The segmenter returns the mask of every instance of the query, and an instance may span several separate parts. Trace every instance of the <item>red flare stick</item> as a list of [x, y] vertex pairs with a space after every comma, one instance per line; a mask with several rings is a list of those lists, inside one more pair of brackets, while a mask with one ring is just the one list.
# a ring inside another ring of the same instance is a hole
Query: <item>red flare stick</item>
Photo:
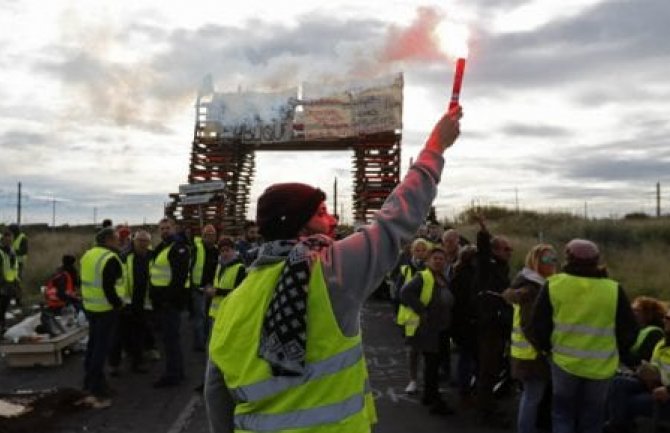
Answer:
[[459, 101], [463, 78], [465, 66], [466, 58], [458, 58], [457, 60], [452, 92], [451, 99], [449, 106], [449, 110], [459, 105]]

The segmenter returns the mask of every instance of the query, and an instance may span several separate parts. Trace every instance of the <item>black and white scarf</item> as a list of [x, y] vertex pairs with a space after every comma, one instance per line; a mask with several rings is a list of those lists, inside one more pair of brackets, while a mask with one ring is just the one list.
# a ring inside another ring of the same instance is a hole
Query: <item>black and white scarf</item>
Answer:
[[305, 365], [306, 345], [307, 292], [313, 263], [321, 250], [333, 243], [329, 238], [319, 235], [299, 241], [273, 241], [262, 245], [255, 266], [266, 263], [276, 262], [279, 257], [285, 258], [285, 263], [263, 321], [258, 356], [270, 363], [274, 376], [298, 376], [303, 374]]

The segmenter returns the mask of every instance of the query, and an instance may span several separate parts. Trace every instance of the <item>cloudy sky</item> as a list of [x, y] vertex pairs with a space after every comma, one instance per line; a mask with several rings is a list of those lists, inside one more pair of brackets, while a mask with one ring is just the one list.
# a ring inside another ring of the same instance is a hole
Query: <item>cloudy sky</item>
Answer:
[[[191, 1], [186, 3], [158, 1], [0, 0], [0, 159], [0, 223], [16, 219], [16, 182], [22, 182], [24, 196], [23, 223], [51, 222], [54, 200], [56, 204], [56, 223], [87, 223], [107, 217], [133, 223], [158, 219], [169, 194], [186, 181], [193, 130], [195, 96], [203, 76], [212, 74], [217, 91], [278, 89], [295, 86], [299, 80], [315, 81], [404, 71], [403, 172], [448, 102], [454, 63], [429, 53], [421, 38], [407, 40], [406, 35], [425, 32], [443, 19], [467, 24], [471, 31], [471, 49], [461, 101], [466, 112], [458, 144], [446, 153], [447, 165], [436, 203], [438, 216], [452, 216], [471, 203], [516, 206], [527, 208], [560, 210], [602, 216], [638, 211], [655, 212], [655, 184], [661, 182], [665, 204], [670, 200], [670, 49], [669, 0], [456, 0], [436, 2], [335, 0], [318, 7], [314, 1]], [[338, 175], [346, 211], [351, 199], [350, 154], [326, 153], [259, 153], [252, 201], [271, 182], [295, 180], [315, 184], [327, 190]], [[394, 49], [410, 47], [404, 56], [393, 56]]]

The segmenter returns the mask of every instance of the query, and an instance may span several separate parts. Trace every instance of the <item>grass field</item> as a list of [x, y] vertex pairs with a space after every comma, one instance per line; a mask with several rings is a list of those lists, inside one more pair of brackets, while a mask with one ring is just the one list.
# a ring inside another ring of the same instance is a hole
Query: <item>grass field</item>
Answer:
[[[515, 212], [502, 208], [483, 208], [476, 211], [485, 215], [492, 233], [509, 236], [514, 248], [512, 271], [517, 272], [522, 266], [526, 252], [535, 244], [541, 241], [553, 244], [560, 252], [570, 239], [578, 237], [595, 241], [600, 247], [611, 277], [621, 282], [630, 298], [643, 294], [670, 300], [670, 273], [666, 267], [670, 252], [670, 218], [651, 219], [589, 220], [565, 214], [543, 214], [532, 212]], [[39, 288], [59, 265], [63, 254], [69, 253], [79, 257], [93, 242], [95, 227], [83, 227], [61, 228], [54, 231], [44, 228], [27, 229], [29, 240], [29, 257], [24, 278], [24, 291], [27, 299], [39, 300]], [[474, 211], [466, 211], [458, 217], [457, 222], [450, 222], [463, 234], [474, 242], [477, 225], [473, 222]], [[156, 244], [158, 237], [155, 230], [151, 230]]]

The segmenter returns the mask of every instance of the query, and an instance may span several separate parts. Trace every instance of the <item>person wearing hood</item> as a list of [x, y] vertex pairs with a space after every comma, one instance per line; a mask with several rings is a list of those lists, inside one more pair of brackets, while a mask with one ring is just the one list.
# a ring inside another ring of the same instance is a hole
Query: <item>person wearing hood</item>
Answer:
[[619, 365], [620, 353], [628, 352], [637, 338], [638, 327], [626, 295], [619, 283], [609, 278], [606, 269], [600, 263], [600, 252], [598, 246], [590, 240], [572, 239], [565, 247], [566, 262], [561, 272], [550, 277], [541, 291], [531, 314], [530, 325], [525, 331], [537, 349], [551, 354], [552, 407], [552, 427], [554, 433], [572, 433], [578, 425], [580, 431], [586, 433], [600, 433], [603, 429], [607, 391]]
[[526, 257], [524, 267], [511, 283], [511, 287], [502, 293], [502, 297], [514, 307], [513, 321], [513, 327], [511, 335], [511, 366], [512, 376], [521, 382], [523, 387], [519, 405], [517, 423], [519, 433], [535, 433], [538, 411], [550, 378], [548, 361], [543, 354], [538, 352], [528, 340], [524, 329], [529, 325], [529, 318], [535, 301], [542, 287], [546, 283], [546, 279], [555, 273], [558, 261], [555, 249], [550, 244], [538, 244], [531, 248]]
[[402, 241], [408, 241], [424, 219], [435, 197], [444, 162], [442, 153], [453, 144], [460, 132], [461, 108], [457, 107], [444, 116], [436, 125], [425, 146], [403, 180], [388, 197], [372, 223], [340, 241], [333, 241], [337, 220], [328, 212], [323, 191], [301, 183], [285, 183], [269, 186], [258, 199], [256, 219], [265, 242], [245, 279], [221, 305], [214, 324], [209, 349], [210, 361], [207, 369], [205, 397], [211, 432], [253, 431], [306, 433], [329, 432], [368, 433], [377, 419], [363, 349], [360, 323], [363, 304], [394, 265]]

